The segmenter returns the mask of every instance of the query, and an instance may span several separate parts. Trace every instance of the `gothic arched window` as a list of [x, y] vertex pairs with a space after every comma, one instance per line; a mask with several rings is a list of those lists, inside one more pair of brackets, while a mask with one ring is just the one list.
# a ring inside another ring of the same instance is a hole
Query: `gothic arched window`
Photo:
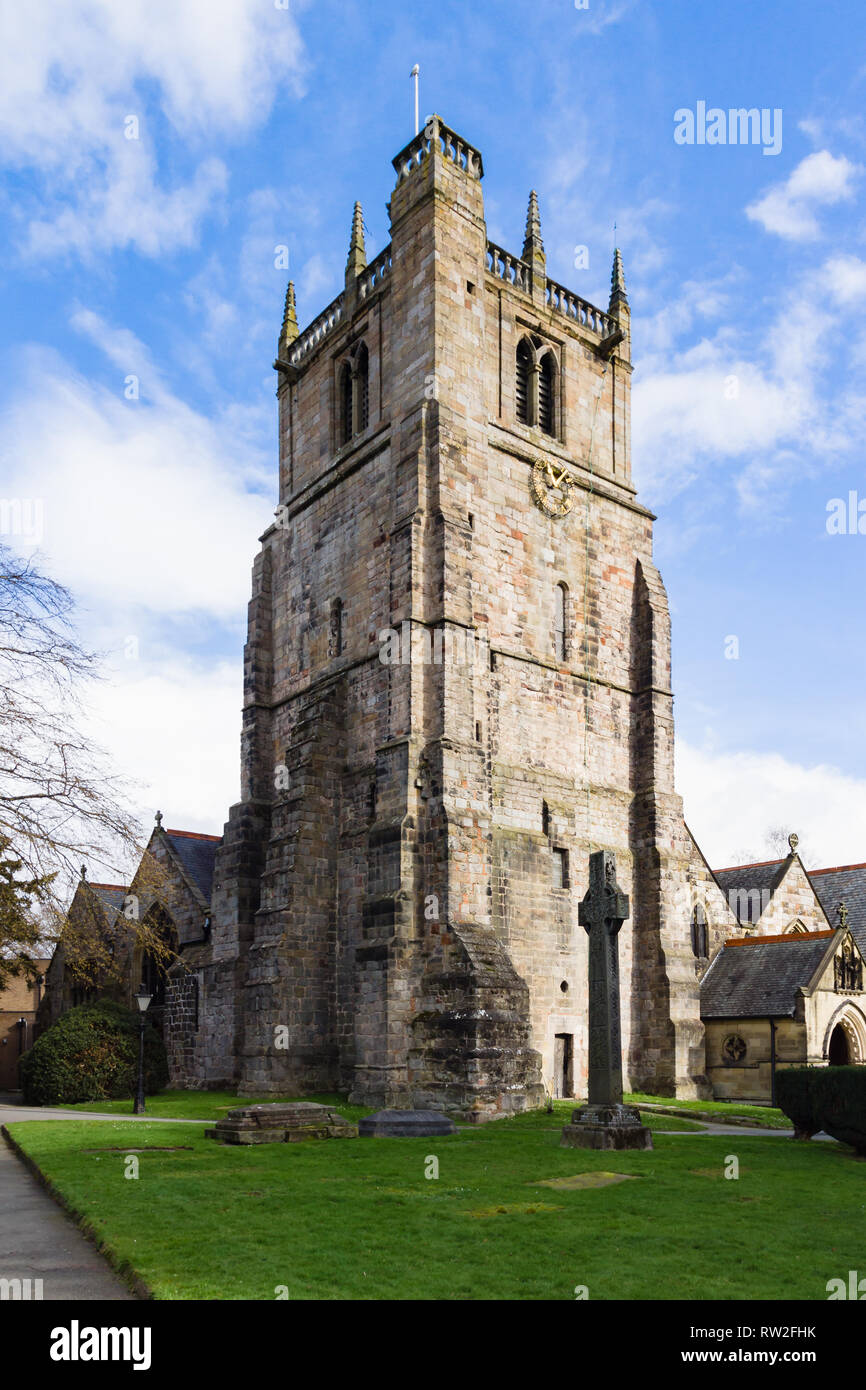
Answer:
[[366, 346], [362, 341], [358, 349], [356, 361], [357, 408], [356, 423], [356, 432], [362, 432], [367, 428], [369, 421], [369, 355]]
[[549, 435], [554, 436], [556, 432], [555, 426], [556, 416], [555, 397], [556, 375], [556, 366], [553, 353], [549, 351], [542, 356], [538, 378], [538, 423], [541, 429]]
[[557, 584], [554, 593], [554, 646], [556, 657], [560, 660], [565, 660], [568, 652], [567, 615], [567, 586], [562, 582]]
[[353, 433], [353, 398], [351, 366], [346, 361], [339, 370], [339, 435], [341, 444], [346, 444], [351, 440]]
[[524, 337], [518, 345], [516, 357], [515, 396], [517, 420], [527, 424], [531, 423], [531, 403], [530, 399], [533, 361], [532, 349]]
[[693, 954], [698, 959], [708, 957], [708, 935], [706, 914], [705, 910], [701, 904], [697, 904], [693, 911], [691, 927], [691, 938]]

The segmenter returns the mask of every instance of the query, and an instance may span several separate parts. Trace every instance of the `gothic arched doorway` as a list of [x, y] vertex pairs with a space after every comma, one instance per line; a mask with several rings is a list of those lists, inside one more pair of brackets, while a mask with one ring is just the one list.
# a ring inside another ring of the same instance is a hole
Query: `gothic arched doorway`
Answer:
[[841, 1024], [837, 1024], [834, 1028], [830, 1038], [828, 1052], [828, 1061], [830, 1066], [844, 1066], [850, 1064], [850, 1053], [847, 1033]]

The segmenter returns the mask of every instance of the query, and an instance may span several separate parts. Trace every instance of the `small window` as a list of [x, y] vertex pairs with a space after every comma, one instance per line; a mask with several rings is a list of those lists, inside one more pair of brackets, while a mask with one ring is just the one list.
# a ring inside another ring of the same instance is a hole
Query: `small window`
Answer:
[[530, 424], [530, 385], [532, 373], [532, 353], [529, 343], [522, 338], [517, 348], [516, 361], [515, 396], [517, 419], [525, 424]]
[[338, 598], [332, 601], [330, 621], [330, 656], [339, 656], [343, 650], [343, 607], [342, 600]]
[[559, 889], [567, 889], [569, 885], [568, 864], [568, 850], [560, 848], [553, 848], [553, 887]]
[[555, 436], [555, 392], [556, 372], [553, 352], [547, 351], [542, 358], [538, 380], [538, 422], [541, 429], [550, 436]]
[[696, 904], [693, 913], [691, 927], [691, 935], [693, 955], [698, 959], [702, 959], [708, 957], [708, 935], [706, 914], [702, 904]]
[[476, 741], [480, 743], [482, 740], [482, 726], [480, 721], [476, 721], [475, 728], [475, 733]]
[[564, 583], [560, 583], [555, 588], [554, 599], [555, 603], [554, 616], [554, 648], [557, 659], [564, 661], [568, 654], [567, 616], [567, 587]]
[[548, 804], [545, 799], [542, 803], [542, 814], [541, 818], [542, 824], [542, 833], [546, 836], [548, 836], [550, 832], [550, 813]]

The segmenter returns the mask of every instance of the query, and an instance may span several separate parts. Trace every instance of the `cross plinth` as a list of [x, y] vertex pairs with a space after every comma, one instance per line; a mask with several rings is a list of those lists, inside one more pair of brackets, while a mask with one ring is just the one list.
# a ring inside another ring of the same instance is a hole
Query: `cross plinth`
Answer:
[[618, 940], [621, 927], [630, 914], [629, 897], [619, 889], [613, 852], [602, 850], [590, 855], [589, 889], [579, 906], [579, 921], [589, 936], [588, 1104], [574, 1111], [571, 1124], [564, 1127], [561, 1145], [598, 1148], [652, 1148], [651, 1132], [641, 1124], [637, 1107], [622, 1105], [623, 1095]]

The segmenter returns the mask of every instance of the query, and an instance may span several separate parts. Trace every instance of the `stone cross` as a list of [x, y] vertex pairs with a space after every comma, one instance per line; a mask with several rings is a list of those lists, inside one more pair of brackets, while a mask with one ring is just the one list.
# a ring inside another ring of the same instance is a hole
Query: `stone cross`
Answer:
[[615, 858], [610, 851], [600, 850], [590, 855], [590, 882], [588, 891], [579, 906], [579, 921], [589, 934], [589, 1002], [588, 1105], [620, 1105], [623, 1097], [618, 949], [618, 934], [630, 911], [628, 896], [621, 892], [616, 881]]

